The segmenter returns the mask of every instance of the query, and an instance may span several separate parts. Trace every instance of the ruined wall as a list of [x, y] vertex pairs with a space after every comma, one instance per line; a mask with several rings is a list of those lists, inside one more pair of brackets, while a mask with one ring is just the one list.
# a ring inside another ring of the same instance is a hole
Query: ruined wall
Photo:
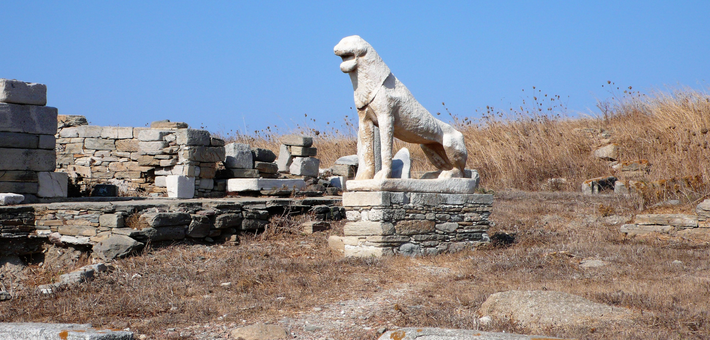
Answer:
[[224, 141], [210, 136], [209, 131], [189, 129], [185, 123], [162, 122], [152, 123], [151, 128], [95, 126], [89, 125], [83, 116], [60, 116], [56, 142], [57, 170], [68, 173], [74, 187], [74, 196], [91, 194], [96, 185], [103, 184], [117, 185], [120, 196], [167, 196], [166, 183], [167, 176], [174, 175], [192, 177], [195, 183], [194, 197], [219, 197], [224, 195], [224, 185], [215, 185], [215, 177], [218, 164], [224, 160]]

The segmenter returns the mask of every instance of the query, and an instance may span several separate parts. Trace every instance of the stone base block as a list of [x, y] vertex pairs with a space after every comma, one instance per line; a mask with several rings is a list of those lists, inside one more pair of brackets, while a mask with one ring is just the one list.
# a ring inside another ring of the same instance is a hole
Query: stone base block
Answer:
[[176, 175], [171, 175], [166, 177], [166, 184], [168, 193], [168, 197], [175, 198], [181, 198], [188, 199], [194, 197], [195, 187], [195, 177], [180, 176]]
[[39, 186], [37, 196], [46, 198], [55, 197], [67, 197], [68, 193], [68, 174], [59, 172], [39, 172], [38, 174]]
[[331, 248], [341, 251], [347, 256], [378, 256], [390, 254], [399, 254], [411, 256], [432, 255], [472, 248], [490, 241], [487, 232], [490, 224], [488, 220], [493, 202], [493, 196], [480, 194], [445, 194], [428, 192], [350, 191], [343, 194], [343, 203], [348, 221], [344, 226], [344, 237], [328, 239]]
[[293, 157], [292, 163], [289, 167], [289, 171], [292, 175], [303, 176], [317, 177], [319, 173], [319, 168], [320, 162], [318, 159], [310, 157]]
[[23, 105], [0, 103], [0, 131], [5, 132], [15, 132], [35, 134], [54, 135], [57, 131], [57, 109], [52, 107], [27, 105]]
[[46, 85], [37, 83], [32, 83], [15, 80], [5, 79], [0, 79], [0, 102], [5, 103], [9, 103], [29, 105], [37, 105], [42, 106], [46, 105], [47, 100], [46, 95], [47, 90]]
[[474, 178], [429, 179], [408, 179], [402, 178], [398, 179], [368, 180], [354, 180], [348, 181], [346, 186], [348, 191], [364, 191], [409, 192], [432, 193], [463, 194], [473, 194], [477, 188], [479, 183], [479, 178], [475, 175]]
[[54, 150], [30, 149], [0, 148], [0, 170], [37, 171], [42, 171], [46, 172], [55, 170], [56, 164], [56, 154]]
[[261, 191], [264, 190], [291, 190], [304, 188], [306, 185], [305, 181], [298, 179], [280, 179], [248, 178], [240, 178], [238, 179], [229, 179], [227, 182], [227, 192]]

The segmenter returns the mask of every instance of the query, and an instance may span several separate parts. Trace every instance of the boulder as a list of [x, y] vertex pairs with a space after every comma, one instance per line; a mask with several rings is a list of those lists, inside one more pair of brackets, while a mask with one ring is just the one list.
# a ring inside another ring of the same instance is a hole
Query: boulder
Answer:
[[594, 156], [601, 159], [610, 161], [614, 161], [618, 159], [619, 147], [617, 144], [609, 144], [605, 146], [598, 149], [594, 151]]
[[235, 329], [230, 332], [230, 334], [232, 339], [254, 340], [278, 340], [290, 338], [287, 332], [279, 326], [275, 325], [269, 325], [261, 323], [257, 323], [252, 325]]
[[106, 261], [110, 261], [117, 258], [125, 257], [133, 252], [142, 248], [144, 244], [124, 235], [112, 235], [107, 239], [100, 242], [93, 247], [93, 253]]
[[616, 307], [594, 302], [572, 294], [556, 291], [506, 291], [491, 295], [481, 306], [477, 313], [481, 316], [488, 316], [500, 322], [511, 322], [525, 328], [535, 331], [546, 331], [558, 327], [575, 326], [594, 327], [609, 323], [620, 323], [627, 322], [632, 316], [632, 311], [626, 308]]

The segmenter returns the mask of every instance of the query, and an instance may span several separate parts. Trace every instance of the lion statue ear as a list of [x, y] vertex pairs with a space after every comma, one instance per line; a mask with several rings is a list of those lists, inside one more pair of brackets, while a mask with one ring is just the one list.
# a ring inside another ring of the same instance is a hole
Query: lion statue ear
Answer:
[[[358, 57], [357, 68], [357, 86], [354, 90], [354, 100], [357, 107], [359, 109], [369, 104], [373, 100], [387, 78], [391, 73], [390, 69], [384, 62], [371, 45], [365, 41], [361, 40], [366, 51], [362, 56]], [[355, 83], [353, 78], [353, 83]]]

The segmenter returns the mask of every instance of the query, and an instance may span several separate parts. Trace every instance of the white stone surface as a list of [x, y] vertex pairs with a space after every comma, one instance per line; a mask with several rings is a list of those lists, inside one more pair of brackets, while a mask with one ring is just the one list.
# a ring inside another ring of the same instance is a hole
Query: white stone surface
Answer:
[[281, 142], [281, 143], [286, 145], [291, 146], [310, 147], [313, 143], [313, 138], [311, 137], [295, 135], [289, 135], [282, 137]]
[[320, 162], [318, 159], [310, 157], [294, 157], [291, 164], [289, 168], [289, 172], [293, 175], [304, 176], [317, 177], [319, 173], [319, 166]]
[[[371, 45], [357, 35], [343, 38], [334, 48], [334, 53], [343, 59], [340, 68], [342, 72], [349, 73], [354, 91], [354, 100], [360, 117], [358, 135], [358, 157], [360, 162], [356, 180], [391, 178], [393, 151], [393, 137], [407, 142], [420, 144], [429, 161], [441, 171], [439, 178], [463, 177], [467, 154], [463, 135], [451, 126], [435, 118], [420, 104], [403, 84], [396, 78]], [[379, 134], [381, 141], [381, 170], [375, 173], [374, 144], [374, 127], [379, 126]]]
[[335, 161], [335, 164], [351, 165], [355, 165], [356, 166], [359, 164], [357, 155], [350, 155], [346, 156], [343, 156], [339, 158]]
[[175, 132], [170, 130], [150, 129], [146, 129], [142, 130], [138, 130], [137, 137], [140, 141], [159, 141], [163, 140], [163, 137], [169, 134]]
[[391, 178], [411, 178], [411, 164], [410, 153], [407, 148], [402, 148], [393, 156], [392, 165], [392, 174]]
[[227, 168], [244, 169], [249, 169], [253, 168], [253, 155], [250, 147], [248, 144], [234, 143], [229, 143], [224, 146], [226, 158], [224, 163]]
[[290, 168], [293, 158], [290, 153], [288, 146], [281, 143], [278, 157], [276, 161], [278, 168], [278, 172], [289, 172]]
[[133, 138], [133, 127], [114, 127], [106, 126], [102, 128], [101, 133], [101, 137], [103, 138], [122, 139], [126, 139]]
[[20, 203], [24, 200], [24, 195], [12, 193], [0, 193], [0, 206], [19, 204]]
[[47, 101], [46, 96], [46, 85], [37, 83], [32, 83], [15, 80], [0, 78], [0, 103], [8, 103], [45, 106]]
[[306, 185], [305, 181], [301, 179], [277, 179], [255, 178], [236, 178], [227, 180], [227, 191], [230, 192], [253, 191], [268, 190], [275, 190], [279, 189], [288, 190], [304, 188]]
[[19, 132], [35, 134], [55, 135], [57, 131], [57, 117], [58, 111], [56, 108], [44, 106], [25, 105], [0, 103], [0, 132]]
[[359, 246], [344, 245], [343, 254], [346, 257], [379, 257], [383, 256], [383, 248], [379, 247], [371, 246], [367, 246], [363, 245]]
[[154, 183], [156, 187], [167, 187], [167, 176], [157, 176], [155, 177], [155, 181]]
[[361, 180], [349, 180], [346, 185], [348, 191], [383, 191], [406, 192], [443, 193], [456, 194], [473, 194], [478, 186], [479, 181], [478, 178], [474, 179], [460, 178], [450, 178], [446, 179], [383, 179]]
[[68, 174], [61, 172], [39, 172], [38, 177], [39, 187], [37, 196], [46, 198], [55, 197], [67, 197], [68, 191]]
[[347, 222], [344, 226], [344, 236], [370, 236], [374, 235], [378, 236], [394, 234], [395, 228], [392, 223], [386, 222], [359, 221], [357, 222]]
[[188, 199], [194, 197], [195, 185], [195, 177], [191, 177], [175, 175], [171, 175], [166, 177], [166, 185], [167, 189], [168, 197], [175, 198], [181, 198]]
[[[349, 191], [343, 193], [342, 199], [342, 203], [343, 207], [354, 206], [352, 207], [363, 206], [387, 206], [391, 204], [391, 192], [378, 191], [370, 192], [365, 191], [357, 192]], [[348, 181], [349, 183], [353, 181]]]

